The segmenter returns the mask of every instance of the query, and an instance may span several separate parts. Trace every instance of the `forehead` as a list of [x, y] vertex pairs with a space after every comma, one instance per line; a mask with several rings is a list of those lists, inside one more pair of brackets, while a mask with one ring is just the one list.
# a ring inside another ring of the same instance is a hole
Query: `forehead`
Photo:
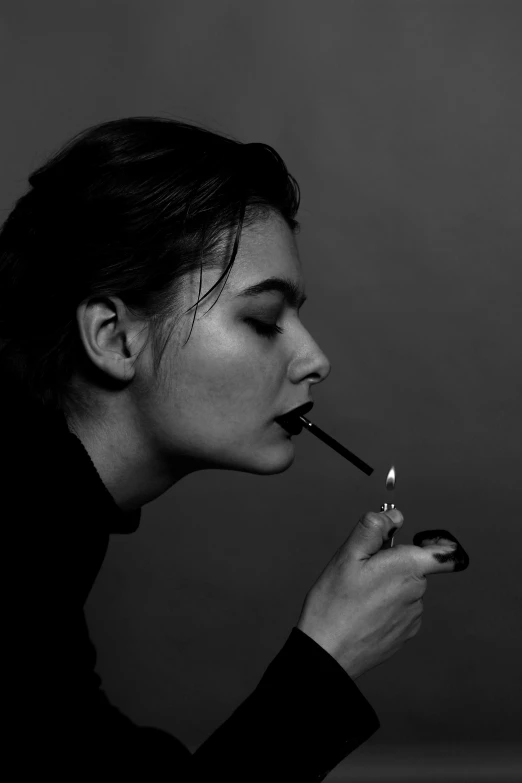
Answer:
[[[261, 291], [280, 291], [292, 307], [299, 307], [306, 299], [299, 255], [294, 235], [284, 220], [278, 216], [272, 216], [243, 227], [236, 257], [228, 274], [219, 282], [229, 262], [232, 245], [223, 246], [224, 256], [218, 263], [204, 266], [202, 287], [200, 287], [200, 271], [197, 269], [184, 275], [182, 285], [178, 286], [178, 306], [183, 308], [183, 314], [192, 316], [196, 301], [203, 298], [203, 314], [213, 307], [236, 306], [254, 301], [261, 295]], [[284, 279], [283, 286], [265, 283], [268, 278]], [[249, 292], [254, 286], [258, 287], [257, 293]]]
[[243, 229], [237, 255], [233, 265], [227, 287], [230, 299], [242, 294], [243, 290], [270, 278], [276, 277], [285, 279], [296, 288], [295, 294], [304, 294], [304, 283], [298, 249], [294, 235], [284, 220], [276, 215], [256, 223]]

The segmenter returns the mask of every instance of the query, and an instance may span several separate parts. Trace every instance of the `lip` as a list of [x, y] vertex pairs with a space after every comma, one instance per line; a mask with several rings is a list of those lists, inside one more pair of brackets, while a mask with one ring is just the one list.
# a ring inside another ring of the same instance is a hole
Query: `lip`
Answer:
[[297, 420], [293, 421], [278, 419], [276, 421], [288, 434], [293, 435], [299, 435], [303, 428], [303, 425]]
[[286, 430], [293, 435], [297, 435], [302, 431], [303, 425], [299, 420], [299, 416], [310, 412], [315, 404], [311, 401], [296, 407], [284, 414], [275, 418], [276, 421]]
[[314, 401], [309, 401], [305, 403], [292, 409], [285, 413], [280, 416], [276, 417], [276, 420], [288, 417], [297, 417], [300, 415], [304, 415], [312, 410], [314, 406]]

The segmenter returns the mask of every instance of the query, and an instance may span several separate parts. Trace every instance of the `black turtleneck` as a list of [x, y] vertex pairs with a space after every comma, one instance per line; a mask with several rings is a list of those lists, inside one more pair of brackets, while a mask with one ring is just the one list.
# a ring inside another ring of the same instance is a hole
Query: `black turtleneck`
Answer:
[[295, 627], [255, 689], [193, 755], [180, 741], [161, 729], [137, 726], [108, 701], [95, 670], [96, 651], [90, 640], [83, 607], [106, 555], [110, 534], [131, 534], [138, 529], [142, 510], [122, 512], [105, 486], [81, 441], [68, 429], [64, 414], [53, 413], [3, 388], [0, 398], [4, 463], [2, 470], [2, 515], [4, 579], [4, 615], [8, 621], [3, 644], [7, 654], [3, 711], [8, 723], [3, 768], [16, 769], [16, 778], [34, 780], [40, 774], [71, 782], [111, 773], [131, 775], [150, 781], [264, 781], [296, 781], [303, 783], [321, 782], [338, 763], [369, 738], [380, 726], [377, 716], [354, 682], [334, 659], [308, 636]]

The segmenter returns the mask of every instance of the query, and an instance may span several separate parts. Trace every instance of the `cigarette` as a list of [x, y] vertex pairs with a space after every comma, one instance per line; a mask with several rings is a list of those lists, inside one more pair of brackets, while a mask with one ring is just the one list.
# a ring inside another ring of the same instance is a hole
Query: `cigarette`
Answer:
[[310, 421], [303, 414], [298, 417], [305, 429], [310, 432], [358, 468], [368, 476], [372, 474], [374, 469], [321, 429]]

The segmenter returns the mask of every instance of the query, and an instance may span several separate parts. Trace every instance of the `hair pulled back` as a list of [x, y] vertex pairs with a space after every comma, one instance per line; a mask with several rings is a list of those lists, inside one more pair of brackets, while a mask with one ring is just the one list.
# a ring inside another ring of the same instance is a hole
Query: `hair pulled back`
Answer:
[[300, 227], [295, 218], [299, 205], [299, 186], [274, 148], [262, 143], [245, 144], [201, 127], [175, 120], [153, 117], [131, 117], [98, 124], [78, 134], [29, 177], [31, 189], [16, 202], [0, 233], [0, 381], [53, 411], [93, 411], [88, 399], [70, 383], [76, 372], [99, 381], [98, 371], [86, 353], [80, 337], [76, 317], [77, 306], [93, 297], [118, 296], [133, 315], [144, 319], [149, 328], [146, 345], [151, 338], [154, 374], [158, 373], [171, 330], [166, 328], [172, 317], [179, 316], [180, 278], [199, 269], [201, 286], [203, 266], [217, 268], [224, 266], [223, 239], [232, 247], [228, 264], [218, 282], [184, 314], [195, 308], [193, 326], [198, 304], [229, 274], [236, 256], [242, 227], [277, 211], [295, 233]]

